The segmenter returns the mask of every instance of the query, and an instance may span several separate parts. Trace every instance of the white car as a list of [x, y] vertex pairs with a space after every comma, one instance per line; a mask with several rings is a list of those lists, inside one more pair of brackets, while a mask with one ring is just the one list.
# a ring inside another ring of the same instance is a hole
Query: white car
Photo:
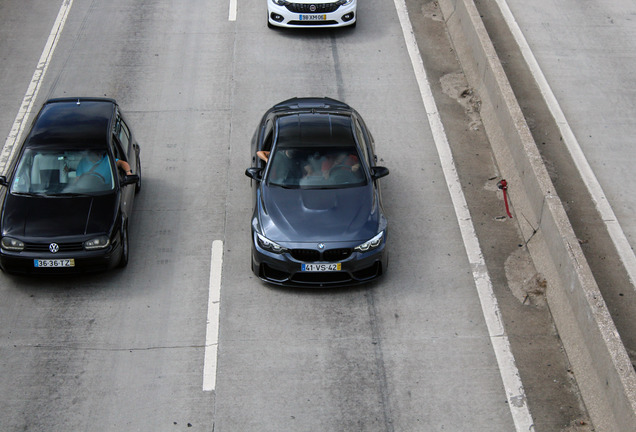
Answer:
[[296, 28], [301, 27], [309, 28], [332, 27], [355, 26], [356, 22], [356, 0], [267, 0], [268, 8], [268, 25], [270, 28], [275, 26], [280, 27], [292, 27]]

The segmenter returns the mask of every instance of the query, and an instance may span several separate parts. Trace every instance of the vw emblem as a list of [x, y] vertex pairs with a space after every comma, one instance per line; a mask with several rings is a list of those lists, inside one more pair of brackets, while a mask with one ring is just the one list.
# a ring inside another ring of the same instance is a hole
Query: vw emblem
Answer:
[[325, 248], [325, 244], [324, 243], [320, 243], [316, 246], [318, 246], [318, 249], [323, 250]]
[[310, 4], [310, 8], [309, 6], [311, 12], [315, 12], [316, 10], [316, 5], [312, 4], [311, 6]]
[[57, 253], [59, 250], [59, 245], [56, 243], [52, 243], [49, 245], [49, 249], [51, 253]]

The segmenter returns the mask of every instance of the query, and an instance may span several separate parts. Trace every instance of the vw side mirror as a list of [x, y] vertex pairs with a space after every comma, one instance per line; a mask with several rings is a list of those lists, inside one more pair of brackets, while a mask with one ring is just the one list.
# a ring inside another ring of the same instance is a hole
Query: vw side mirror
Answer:
[[139, 175], [133, 174], [129, 175], [126, 175], [123, 180], [121, 184], [123, 186], [124, 186], [137, 183], [139, 180]]

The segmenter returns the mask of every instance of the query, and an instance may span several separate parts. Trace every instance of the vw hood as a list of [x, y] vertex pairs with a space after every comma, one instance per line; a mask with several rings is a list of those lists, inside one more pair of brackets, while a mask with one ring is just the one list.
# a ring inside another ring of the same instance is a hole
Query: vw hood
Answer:
[[110, 233], [115, 217], [117, 194], [113, 193], [107, 195], [84, 197], [27, 197], [7, 194], [2, 216], [2, 236], [14, 236], [24, 239], [32, 239], [68, 236], [77, 236], [100, 233]]

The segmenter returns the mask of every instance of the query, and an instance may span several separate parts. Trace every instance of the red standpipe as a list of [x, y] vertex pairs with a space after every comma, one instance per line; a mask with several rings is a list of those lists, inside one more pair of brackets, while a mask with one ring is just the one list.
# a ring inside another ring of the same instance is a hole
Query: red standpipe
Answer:
[[509, 207], [507, 196], [507, 183], [505, 179], [503, 179], [498, 183], [498, 187], [503, 191], [503, 195], [506, 211], [509, 218], [513, 218], [510, 212]]

